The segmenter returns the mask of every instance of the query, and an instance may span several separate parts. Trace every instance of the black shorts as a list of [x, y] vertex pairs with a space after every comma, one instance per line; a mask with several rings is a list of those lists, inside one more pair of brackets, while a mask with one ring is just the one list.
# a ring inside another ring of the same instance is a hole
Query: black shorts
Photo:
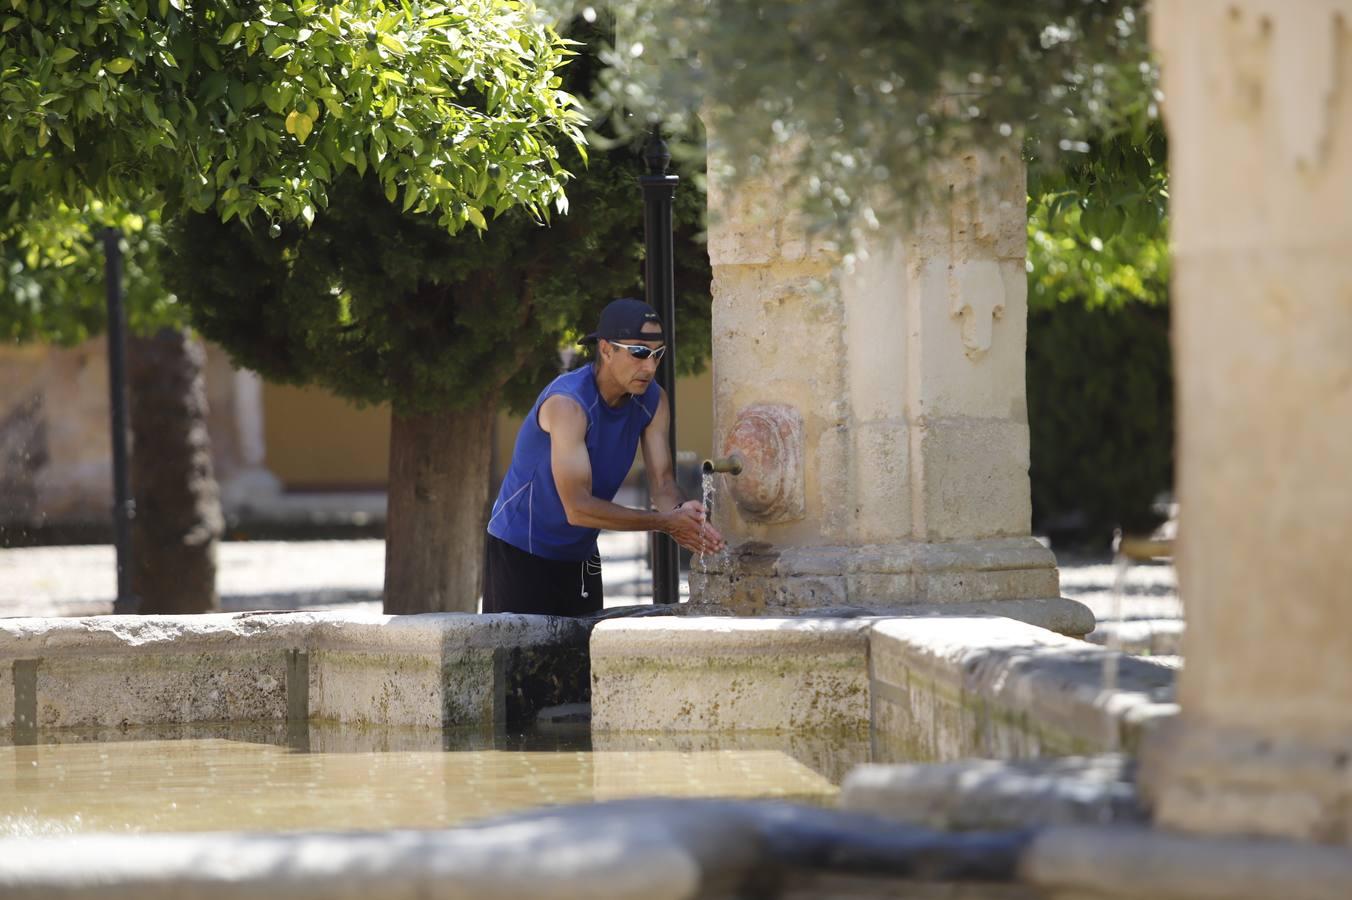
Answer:
[[585, 562], [556, 561], [533, 555], [489, 534], [486, 538], [482, 612], [487, 613], [507, 612], [561, 616], [586, 616], [599, 612], [603, 605], [602, 571], [599, 555]]

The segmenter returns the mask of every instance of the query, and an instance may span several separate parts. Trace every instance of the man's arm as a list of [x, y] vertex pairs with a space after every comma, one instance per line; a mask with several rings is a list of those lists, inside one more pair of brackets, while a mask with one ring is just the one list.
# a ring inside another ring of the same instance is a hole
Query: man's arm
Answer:
[[649, 490], [653, 505], [657, 510], [670, 510], [682, 505], [687, 499], [682, 494], [675, 478], [674, 465], [669, 448], [670, 411], [667, 393], [659, 386], [660, 399], [657, 409], [642, 435], [641, 448]]
[[670, 410], [667, 393], [659, 387], [660, 397], [657, 410], [642, 435], [641, 448], [652, 501], [657, 510], [675, 509], [679, 511], [696, 513], [701, 524], [700, 543], [696, 546], [685, 542], [673, 535], [681, 545], [698, 552], [720, 552], [724, 546], [724, 538], [707, 520], [707, 511], [701, 501], [684, 499], [676, 480], [669, 442]]
[[715, 532], [702, 527], [702, 512], [686, 508], [654, 512], [629, 508], [595, 497], [592, 493], [590, 460], [585, 443], [587, 421], [585, 413], [575, 401], [563, 395], [553, 395], [539, 409], [539, 425], [550, 435], [552, 474], [569, 523], [576, 526], [621, 531], [660, 531], [670, 534], [683, 546], [697, 552], [715, 552], [722, 545]]

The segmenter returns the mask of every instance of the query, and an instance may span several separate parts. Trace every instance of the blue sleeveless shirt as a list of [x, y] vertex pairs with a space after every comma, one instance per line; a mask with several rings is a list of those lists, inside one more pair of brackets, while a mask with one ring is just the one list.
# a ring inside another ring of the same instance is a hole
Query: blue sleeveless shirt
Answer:
[[552, 560], [582, 562], [595, 555], [598, 530], [570, 525], [552, 476], [550, 436], [538, 424], [539, 409], [548, 398], [559, 393], [574, 399], [587, 416], [586, 446], [591, 462], [593, 496], [611, 502], [632, 465], [643, 433], [657, 411], [661, 394], [655, 380], [642, 395], [630, 395], [616, 408], [609, 407], [599, 393], [591, 364], [557, 377], [540, 395], [518, 432], [512, 462], [493, 507], [487, 533], [526, 552]]

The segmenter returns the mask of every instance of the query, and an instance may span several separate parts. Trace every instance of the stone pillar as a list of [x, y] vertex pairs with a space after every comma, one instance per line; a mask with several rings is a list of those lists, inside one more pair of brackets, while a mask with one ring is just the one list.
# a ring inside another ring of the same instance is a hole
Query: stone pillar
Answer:
[[1149, 748], [1144, 773], [1161, 825], [1193, 831], [1270, 834], [1344, 844], [1352, 843], [1352, 53], [1352, 0], [1167, 0], [1154, 5], [1153, 38], [1162, 62], [1172, 178], [1173, 297], [1179, 421], [1180, 589], [1188, 621], [1179, 687], [1182, 716]]
[[953, 200], [904, 233], [876, 243], [867, 258], [847, 274], [834, 254], [810, 241], [792, 214], [795, 201], [775, 184], [746, 185], [734, 195], [710, 178], [715, 444], [744, 463], [741, 476], [720, 475], [714, 518], [729, 540], [729, 553], [693, 563], [692, 606], [741, 614], [780, 614], [814, 608], [849, 606], [875, 608], [982, 601], [1023, 601], [1021, 617], [1072, 632], [1092, 629], [1092, 616], [1080, 605], [1061, 600], [1053, 555], [1030, 536], [1029, 439], [1025, 400], [1026, 244], [1025, 182], [1022, 165], [1015, 150], [993, 156], [972, 155], [937, 169], [938, 184]]
[[209, 403], [209, 430], [212, 436], [213, 463], [220, 487], [222, 504], [228, 514], [268, 500], [281, 494], [281, 482], [266, 468], [266, 444], [264, 434], [262, 379], [254, 372], [234, 368], [227, 354], [217, 346], [208, 343], [206, 371]]

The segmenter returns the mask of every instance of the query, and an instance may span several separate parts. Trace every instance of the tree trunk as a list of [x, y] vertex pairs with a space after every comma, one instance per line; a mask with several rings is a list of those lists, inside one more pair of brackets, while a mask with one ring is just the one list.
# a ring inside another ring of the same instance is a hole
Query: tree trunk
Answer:
[[223, 530], [223, 519], [212, 465], [206, 421], [205, 351], [187, 330], [164, 329], [151, 337], [131, 337], [128, 342], [128, 376], [132, 438], [131, 477], [134, 498], [132, 587], [143, 613], [203, 613], [217, 610], [216, 569], [217, 542]]
[[467, 410], [392, 416], [388, 497], [384, 612], [394, 614], [433, 612], [477, 612], [481, 586], [481, 572], [487, 509], [492, 426], [498, 406], [496, 395]]

